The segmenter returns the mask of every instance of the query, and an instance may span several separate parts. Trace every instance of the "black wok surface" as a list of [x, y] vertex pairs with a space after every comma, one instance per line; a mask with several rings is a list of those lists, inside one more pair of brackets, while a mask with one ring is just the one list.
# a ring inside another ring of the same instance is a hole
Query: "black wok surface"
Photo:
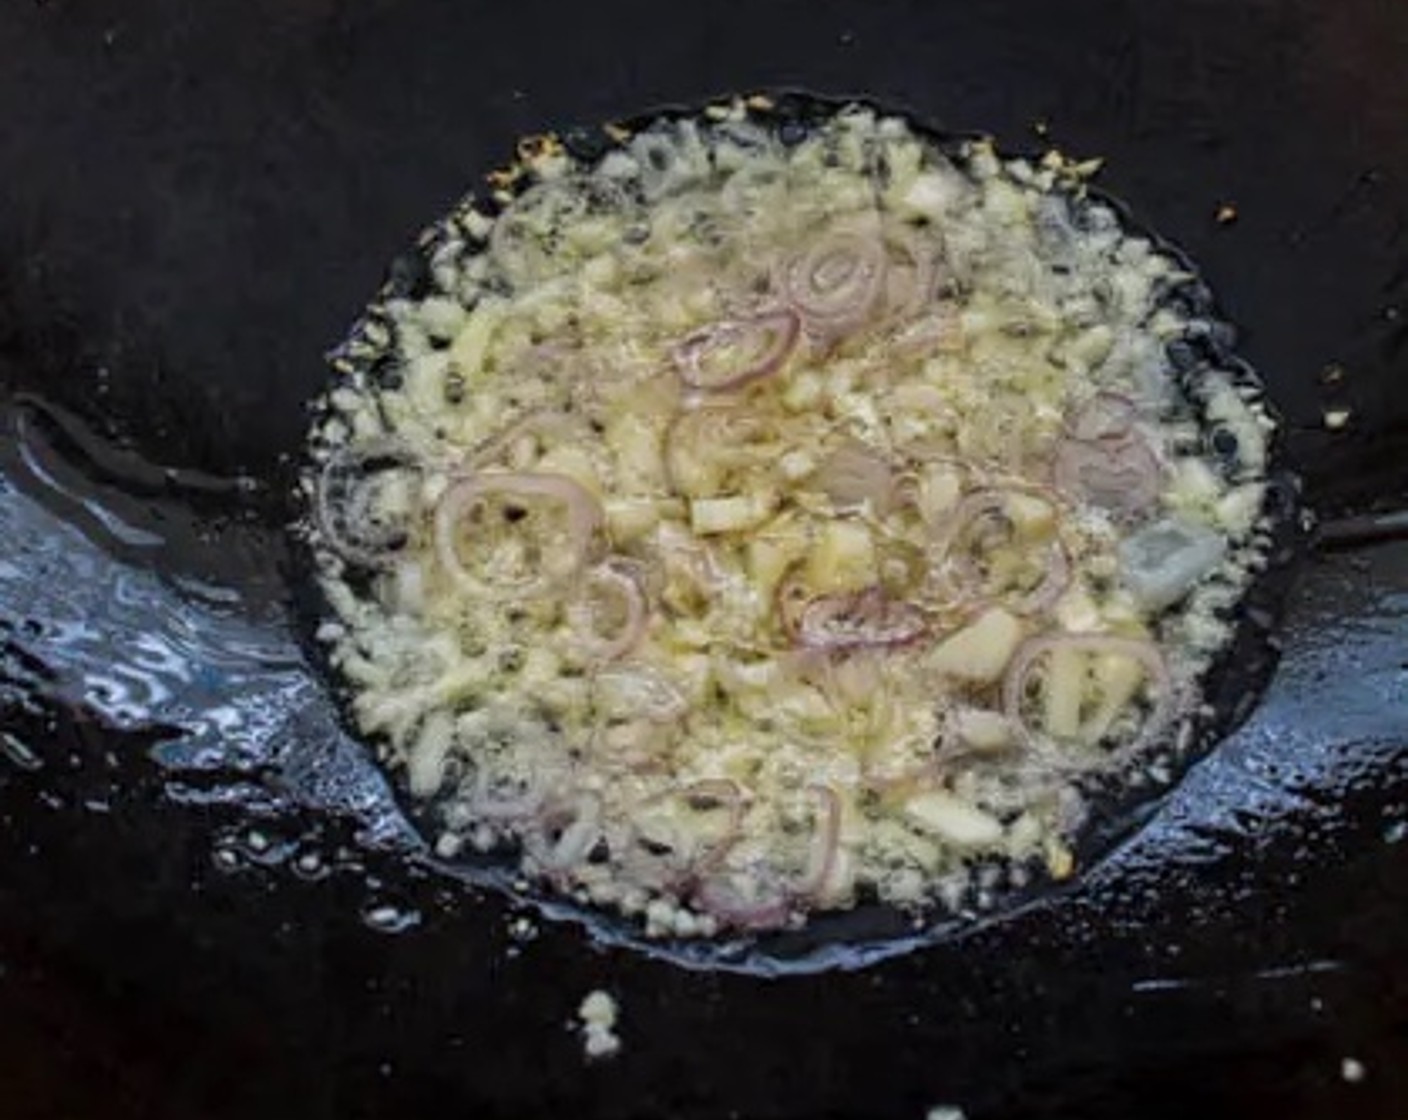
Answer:
[[[509, 153], [515, 136], [730, 91], [789, 86], [878, 97], [953, 130], [990, 129], [1010, 148], [1032, 145], [1038, 121], [1064, 149], [1108, 157], [1102, 184], [1199, 261], [1287, 421], [1291, 461], [1327, 522], [1408, 506], [1408, 9], [1371, 0], [1140, 4], [636, 3], [482, 5], [465, 0], [13, 1], [0, 12], [0, 911], [0, 1115], [31, 1118], [319, 1116], [921, 1117], [936, 1103], [962, 1105], [970, 1116], [1408, 1115], [1408, 544], [1386, 540], [1312, 557], [1291, 597], [1280, 670], [1259, 708], [1112, 853], [1065, 891], [914, 952], [802, 975], [696, 970], [596, 941], [576, 923], [535, 916], [529, 938], [511, 929], [515, 905], [427, 866], [374, 771], [345, 736], [297, 637], [297, 571], [284, 541], [289, 471], [331, 346], [415, 231]], [[589, 1066], [568, 1023], [584, 993], [602, 985], [621, 998], [623, 1054]], [[1351, 410], [1342, 432], [1324, 428], [1329, 407]]]

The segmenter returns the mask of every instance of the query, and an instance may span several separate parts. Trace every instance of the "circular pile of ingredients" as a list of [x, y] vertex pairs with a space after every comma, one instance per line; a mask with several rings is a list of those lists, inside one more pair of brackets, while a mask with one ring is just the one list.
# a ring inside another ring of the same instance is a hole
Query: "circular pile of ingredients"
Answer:
[[899, 118], [851, 105], [800, 126], [755, 98], [610, 133], [591, 157], [573, 155], [552, 136], [527, 142], [485, 206], [468, 200], [432, 231], [333, 361], [341, 376], [322, 402], [304, 480], [308, 537], [331, 613], [319, 628], [356, 722], [422, 809], [441, 857], [503, 851], [548, 889], [638, 919], [651, 935], [686, 937], [797, 926], [810, 914], [875, 901], [911, 909], [977, 907], [1035, 875], [1069, 876], [1090, 787], [1143, 782], [1187, 746], [1202, 702], [1200, 680], [1234, 633], [1229, 619], [1267, 553], [1266, 454], [1272, 423], [1246, 380], [1214, 366], [1178, 376], [1169, 350], [1212, 327], [1169, 296], [1193, 280], [1179, 260], [1132, 231], [1084, 186], [1094, 164], [1001, 158], [987, 141], [939, 144]]

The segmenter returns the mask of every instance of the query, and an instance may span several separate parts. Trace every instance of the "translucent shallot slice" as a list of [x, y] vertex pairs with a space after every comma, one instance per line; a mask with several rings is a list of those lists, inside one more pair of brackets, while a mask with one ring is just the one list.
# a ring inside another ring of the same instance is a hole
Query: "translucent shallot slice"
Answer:
[[617, 557], [606, 560], [586, 573], [582, 596], [567, 607], [567, 614], [574, 626], [577, 640], [586, 656], [596, 661], [613, 661], [628, 653], [637, 646], [645, 633], [649, 619], [649, 606], [639, 570], [623, 558]]
[[785, 298], [801, 317], [808, 334], [825, 338], [835, 338], [852, 332], [871, 319], [884, 292], [888, 263], [885, 248], [878, 236], [857, 232], [836, 232], [819, 238], [809, 246], [784, 260], [779, 269], [779, 286]]
[[722, 926], [746, 932], [761, 932], [778, 929], [787, 925], [795, 909], [795, 903], [790, 889], [782, 882], [773, 882], [761, 872], [750, 872], [746, 874], [730, 874], [720, 871], [701, 880], [692, 896], [693, 904], [700, 910], [716, 919]]
[[1076, 498], [1121, 517], [1133, 517], [1145, 512], [1156, 503], [1162, 488], [1162, 472], [1155, 452], [1142, 437], [1135, 435], [1117, 442], [1065, 440], [1058, 446], [1053, 467], [1053, 480], [1058, 488]]
[[[986, 518], [1006, 518], [1010, 494], [1028, 494], [1026, 490], [991, 489], [979, 490], [967, 495], [936, 529], [930, 544], [931, 569], [941, 584], [949, 584], [963, 601], [992, 598], [982, 588], [982, 577], [972, 557], [963, 554], [959, 546], [977, 523]], [[1045, 544], [1040, 578], [1032, 587], [1019, 594], [1003, 596], [1005, 604], [1018, 614], [1029, 615], [1039, 614], [1049, 609], [1067, 588], [1071, 577], [1070, 561], [1064, 541], [1055, 533]], [[1055, 498], [1040, 492], [1031, 492], [1031, 496], [1054, 505]]]
[[724, 814], [723, 824], [715, 838], [705, 840], [701, 849], [697, 836], [689, 838], [688, 849], [687, 871], [692, 877], [707, 874], [717, 867], [740, 837], [747, 800], [742, 788], [735, 780], [723, 778], [710, 778], [698, 780], [653, 796], [646, 804], [646, 808], [672, 802], [682, 804], [690, 813], [701, 814], [717, 811]]
[[807, 648], [837, 650], [905, 645], [923, 636], [927, 629], [927, 618], [919, 607], [906, 601], [894, 599], [877, 585], [859, 592], [818, 596], [807, 603], [797, 620], [797, 641]]
[[500, 460], [511, 455], [521, 445], [529, 440], [540, 440], [544, 437], [563, 433], [570, 425], [570, 419], [560, 412], [544, 408], [530, 411], [484, 440], [469, 452], [465, 461], [468, 466], [476, 470], [498, 465]]
[[721, 320], [699, 329], [676, 344], [673, 354], [676, 370], [682, 382], [690, 388], [704, 392], [719, 392], [737, 389], [777, 372], [785, 362], [795, 346], [800, 326], [798, 316], [790, 310], [783, 309], [761, 313], [747, 318]]
[[[456, 584], [469, 591], [527, 597], [540, 594], [580, 571], [604, 518], [600, 501], [579, 483], [565, 475], [505, 472], [484, 472], [466, 476], [450, 486], [442, 496], [435, 511], [434, 540], [440, 565]], [[460, 538], [469, 513], [480, 503], [491, 497], [554, 502], [562, 507], [567, 540], [564, 548], [541, 557], [543, 571], [500, 578], [482, 577], [468, 568], [462, 559]]]
[[1053, 467], [1053, 482], [1064, 492], [1123, 518], [1141, 514], [1156, 502], [1162, 487], [1162, 472], [1158, 457], [1145, 435], [1135, 426], [1138, 412], [1133, 401], [1119, 393], [1099, 392], [1068, 422], [1068, 435], [1057, 447]]
[[898, 324], [916, 318], [930, 309], [935, 301], [940, 247], [911, 227], [896, 224], [885, 231], [885, 242], [891, 254], [885, 285], [885, 309], [888, 317]]
[[1042, 659], [1065, 650], [1087, 656], [1105, 655], [1126, 658], [1137, 663], [1144, 672], [1146, 689], [1151, 693], [1152, 706], [1135, 737], [1112, 753], [1112, 759], [1124, 759], [1137, 756], [1167, 731], [1177, 712], [1177, 698], [1171, 672], [1159, 647], [1150, 641], [1107, 634], [1055, 633], [1027, 639], [1017, 650], [1008, 666], [1002, 689], [1003, 708], [1012, 728], [1027, 747], [1041, 755], [1052, 755], [1052, 744], [1049, 737], [1033, 729], [1022, 712], [1033, 674]]
[[[639, 802], [623, 819], [617, 862], [623, 878], [634, 885], [678, 895], [690, 891], [701, 875], [711, 873], [739, 838], [746, 801], [740, 785], [729, 779], [703, 779], [682, 785], [670, 787]], [[713, 838], [700, 838], [704, 830], [698, 817], [711, 812], [723, 813], [723, 823]]]

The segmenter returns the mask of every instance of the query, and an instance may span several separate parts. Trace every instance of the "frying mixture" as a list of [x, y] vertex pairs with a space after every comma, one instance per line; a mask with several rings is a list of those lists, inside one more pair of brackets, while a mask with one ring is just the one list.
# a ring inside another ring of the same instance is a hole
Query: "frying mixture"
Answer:
[[940, 145], [899, 118], [852, 105], [802, 128], [754, 98], [611, 133], [601, 152], [574, 156], [552, 137], [527, 142], [487, 208], [469, 200], [423, 239], [423, 282], [376, 303], [333, 364], [341, 371], [312, 430], [305, 529], [332, 615], [319, 628], [357, 724], [428, 816], [440, 856], [504, 850], [551, 890], [638, 918], [652, 935], [692, 936], [783, 927], [869, 898], [911, 909], [975, 907], [1034, 874], [1067, 877], [1091, 782], [1130, 783], [1188, 746], [1207, 668], [1233, 637], [1235, 607], [1267, 555], [1266, 464], [1271, 421], [1246, 381], [1215, 367], [1176, 377], [1169, 348], [1214, 328], [1174, 297], [1191, 276], [1085, 188], [1094, 163], [1001, 158], [987, 141]]

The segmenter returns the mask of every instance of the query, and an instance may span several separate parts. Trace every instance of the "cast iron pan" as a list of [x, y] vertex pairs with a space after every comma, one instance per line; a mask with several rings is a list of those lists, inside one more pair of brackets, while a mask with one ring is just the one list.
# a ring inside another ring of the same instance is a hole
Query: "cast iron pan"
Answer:
[[[10, 4], [0, 20], [0, 412], [0, 1061], [15, 1117], [509, 1115], [922, 1117], [933, 1104], [961, 1104], [972, 1117], [1280, 1112], [1398, 1117], [1408, 1110], [1408, 846], [1408, 545], [1393, 542], [1393, 513], [1408, 506], [1408, 142], [1407, 15], [1373, 4], [999, 4], [976, 10], [885, 3], [509, 6], [403, 1], [128, 2]], [[288, 478], [330, 347], [414, 231], [507, 154], [517, 134], [617, 118], [726, 91], [783, 86], [868, 95], [954, 130], [991, 130], [1010, 148], [1030, 147], [1038, 120], [1064, 148], [1109, 157], [1104, 185], [1200, 262], [1288, 425], [1288, 454], [1326, 528], [1289, 601], [1280, 667], [1259, 707], [1075, 885], [907, 951], [728, 961], [713, 969], [647, 955], [453, 877], [423, 859], [389, 791], [340, 729], [324, 681], [310, 671], [292, 619], [300, 572], [285, 543]], [[604, 985], [621, 999], [623, 1055], [589, 1066], [567, 1023], [583, 994]], [[1325, 430], [1324, 410], [1350, 409], [1343, 431]]]

